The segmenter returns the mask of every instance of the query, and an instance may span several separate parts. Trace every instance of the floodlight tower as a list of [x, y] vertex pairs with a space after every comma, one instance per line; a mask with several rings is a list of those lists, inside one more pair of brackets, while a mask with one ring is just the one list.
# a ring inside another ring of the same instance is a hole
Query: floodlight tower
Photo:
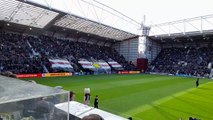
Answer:
[[150, 27], [145, 25], [146, 20], [146, 16], [144, 15], [142, 23], [141, 21], [141, 25], [140, 29], [142, 34], [140, 35], [139, 40], [139, 46], [137, 47], [139, 47], [138, 51], [140, 59], [141, 58], [147, 58], [146, 54], [147, 42], [148, 38], [147, 40], [149, 34], [150, 28]]
[[149, 35], [150, 27], [145, 25], [146, 20], [146, 16], [144, 14], [143, 20], [141, 24], [141, 28], [140, 28], [142, 31], [142, 36], [148, 36]]

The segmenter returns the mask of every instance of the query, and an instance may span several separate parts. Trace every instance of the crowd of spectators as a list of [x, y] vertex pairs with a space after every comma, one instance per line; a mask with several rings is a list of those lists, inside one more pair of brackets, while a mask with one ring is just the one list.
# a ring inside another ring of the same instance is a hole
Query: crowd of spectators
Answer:
[[160, 54], [157, 57], [151, 64], [151, 67], [149, 67], [149, 71], [152, 72], [164, 73], [175, 74], [179, 74], [193, 76], [201, 75], [202, 76], [206, 76], [210, 73], [210, 69], [208, 69], [208, 65], [211, 61], [211, 59], [213, 56], [213, 48], [198, 48], [189, 47], [185, 48], [168, 48], [161, 50]]
[[72, 65], [73, 66], [75, 71], [80, 71], [80, 66], [79, 68], [78, 60], [82, 58], [89, 60], [94, 59], [99, 60], [103, 60], [107, 61], [111, 59], [115, 60], [116, 61], [120, 64], [127, 70], [131, 70], [135, 69], [135, 66], [133, 64], [129, 64], [122, 55], [118, 55], [120, 54], [115, 50], [109, 47], [86, 43], [79, 42], [75, 42], [68, 40], [54, 38], [46, 36], [41, 36], [38, 38], [33, 38], [29, 39], [30, 44], [32, 45], [35, 51], [36, 52], [40, 53], [40, 54], [45, 62], [46, 62], [46, 66], [51, 70], [48, 60], [50, 58], [63, 58], [69, 60], [69, 61]]
[[107, 61], [112, 59], [120, 64], [127, 70], [132, 70], [136, 68], [131, 62], [127, 62], [124, 57], [115, 50], [110, 47], [102, 46], [86, 43], [70, 41], [71, 40], [59, 39], [43, 35], [41, 36], [31, 36], [23, 35], [16, 33], [5, 32], [1, 32], [0, 39], [0, 72], [9, 71], [16, 74], [19, 73], [41, 73], [46, 72], [43, 66], [47, 66], [46, 67], [49, 72], [56, 72], [51, 67], [49, 59], [59, 58], [68, 60], [74, 68], [75, 71], [80, 71], [81, 68], [79, 67], [78, 60], [82, 58], [90, 60], [90, 59], [103, 60]]
[[38, 59], [32, 56], [31, 55], [31, 50], [29, 46], [27, 45], [26, 41], [26, 37], [23, 36], [23, 35], [11, 33], [1, 32], [0, 35], [0, 72], [10, 71], [11, 72], [16, 74], [19, 73], [39, 73], [43, 72], [43, 70]]

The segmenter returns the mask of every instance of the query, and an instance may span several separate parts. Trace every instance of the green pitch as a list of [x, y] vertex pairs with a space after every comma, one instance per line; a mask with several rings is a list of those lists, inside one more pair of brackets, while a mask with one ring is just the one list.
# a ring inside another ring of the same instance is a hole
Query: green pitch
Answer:
[[133, 116], [133, 120], [178, 120], [181, 116], [183, 120], [187, 120], [190, 116], [198, 118], [202, 120], [213, 120], [213, 81], [206, 79], [201, 79], [199, 88], [195, 88], [195, 78], [177, 77], [171, 76], [149, 75], [100, 75], [98, 76], [81, 76], [65, 77], [45, 78], [35, 79], [38, 83], [50, 86], [63, 86], [67, 90], [73, 90], [76, 94], [76, 100], [83, 103], [83, 92], [85, 87], [89, 87], [91, 91], [92, 98], [91, 105], [93, 105], [93, 101], [95, 97], [95, 95], [99, 95], [99, 108], [125, 117]]

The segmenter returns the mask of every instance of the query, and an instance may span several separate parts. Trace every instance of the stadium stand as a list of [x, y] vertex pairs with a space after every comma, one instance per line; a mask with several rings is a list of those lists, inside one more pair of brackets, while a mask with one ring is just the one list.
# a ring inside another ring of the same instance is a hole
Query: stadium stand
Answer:
[[0, 51], [0, 64], [1, 62], [0, 70], [1, 72], [8, 71], [9, 71], [16, 74], [17, 73], [39, 73], [43, 72], [43, 68], [41, 67], [40, 60], [32, 56], [31, 53], [30, 47], [27, 45], [26, 41], [26, 37], [18, 34], [2, 32], [0, 38], [0, 46], [1, 44]]
[[[112, 59], [116, 61], [122, 65], [126, 70], [134, 70], [135, 68], [136, 67], [132, 64], [131, 63], [129, 64], [122, 55], [119, 55], [117, 51], [109, 47], [104, 46], [100, 46], [92, 44], [78, 42], [74, 42], [72, 41], [53, 38], [46, 36], [40, 36], [40, 37], [36, 39], [37, 38], [31, 39], [29, 40], [36, 52], [38, 52], [43, 56], [41, 57], [47, 60], [47, 58], [64, 58], [69, 60], [74, 67], [75, 65], [75, 71], [80, 71], [79, 66], [77, 62], [81, 58], [87, 59], [91, 61], [93, 59], [99, 60], [102, 59], [106, 61], [108, 61]], [[48, 64], [47, 62], [46, 66]]]
[[213, 49], [211, 48], [198, 48], [188, 47], [186, 48], [166, 48], [161, 50], [161, 51], [155, 60], [151, 63], [151, 67], [149, 67], [149, 71], [152, 72], [165, 73], [177, 75], [181, 75], [196, 76], [198, 75], [203, 76], [208, 76], [210, 73], [210, 69], [208, 69], [208, 65], [213, 55]]
[[[59, 39], [47, 36], [42, 35], [38, 37], [36, 36], [21, 35], [17, 33], [1, 32], [0, 45], [1, 43], [1, 67], [0, 72], [9, 71], [15, 73], [32, 73], [55, 72], [72, 72], [76, 71], [79, 72], [82, 68], [78, 62], [81, 57], [90, 61], [95, 60], [103, 60], [107, 62], [113, 60], [117, 62], [123, 66], [127, 70], [135, 70], [135, 66], [131, 62], [129, 63], [125, 60], [126, 59], [115, 50], [109, 47], [104, 46], [100, 46], [92, 44], [78, 42], [68, 41], [70, 40]], [[51, 67], [50, 59], [64, 59], [69, 61], [73, 67], [73, 69], [63, 70], [56, 70]]]

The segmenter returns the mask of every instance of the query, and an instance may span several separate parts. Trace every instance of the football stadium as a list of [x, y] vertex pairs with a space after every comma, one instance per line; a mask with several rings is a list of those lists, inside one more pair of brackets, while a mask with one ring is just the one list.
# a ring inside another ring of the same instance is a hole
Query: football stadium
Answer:
[[[180, 19], [173, 20], [156, 24], [151, 24], [147, 23], [145, 14], [140, 22], [124, 11], [120, 12], [118, 9], [125, 7], [125, 0], [122, 6], [113, 7], [115, 3], [108, 5], [101, 0], [0, 0], [0, 120], [213, 120], [213, 14], [206, 14]], [[194, 15], [195, 12], [183, 11]], [[128, 8], [126, 12], [131, 11], [132, 6]], [[155, 8], [152, 5], [149, 10]], [[169, 7], [165, 10], [169, 11]], [[142, 7], [146, 8], [144, 4]]]

